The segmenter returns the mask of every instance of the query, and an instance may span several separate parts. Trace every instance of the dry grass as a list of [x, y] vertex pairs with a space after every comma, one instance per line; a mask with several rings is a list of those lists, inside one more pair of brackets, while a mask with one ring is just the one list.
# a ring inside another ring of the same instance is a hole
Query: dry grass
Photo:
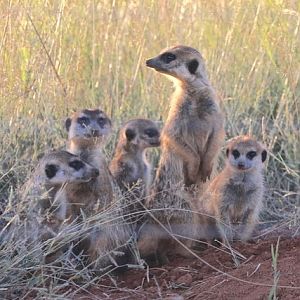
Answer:
[[[139, 116], [164, 121], [168, 110], [168, 101], [172, 88], [169, 82], [145, 67], [144, 62], [146, 58], [156, 55], [161, 49], [174, 44], [187, 44], [200, 50], [205, 58], [210, 77], [223, 100], [227, 118], [226, 129], [228, 138], [238, 134], [251, 133], [264, 142], [270, 152], [266, 175], [267, 188], [264, 220], [286, 221], [299, 225], [300, 199], [299, 194], [300, 172], [300, 103], [300, 4], [296, 1], [244, 1], [240, 0], [228, 1], [95, 1], [15, 1], [9, 0], [0, 2], [0, 137], [2, 141], [0, 148], [0, 196], [2, 211], [16, 203], [16, 194], [39, 155], [51, 148], [63, 148], [65, 141], [64, 120], [73, 109], [101, 106], [113, 119], [115, 132], [107, 149], [108, 156], [112, 154], [118, 127], [129, 118]], [[23, 296], [34, 291], [38, 297], [71, 297], [70, 289], [86, 290], [86, 283], [93, 285], [96, 280], [87, 269], [78, 271], [78, 264], [73, 259], [62, 259], [63, 267], [41, 265], [37, 254], [41, 248], [38, 244], [29, 249], [22, 240], [18, 243], [7, 242], [0, 244], [0, 293], [9, 286]], [[67, 269], [74, 280], [64, 281], [62, 276]], [[7, 214], [5, 220], [0, 219], [1, 224], [11, 220], [12, 215]]]

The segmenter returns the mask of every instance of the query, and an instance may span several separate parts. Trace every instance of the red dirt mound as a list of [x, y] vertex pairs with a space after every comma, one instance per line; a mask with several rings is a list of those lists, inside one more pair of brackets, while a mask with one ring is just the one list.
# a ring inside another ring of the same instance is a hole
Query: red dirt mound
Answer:
[[[246, 300], [267, 299], [274, 282], [274, 274], [272, 266], [271, 245], [275, 248], [278, 238], [270, 235], [266, 238], [258, 239], [252, 243], [234, 243], [233, 248], [245, 258], [238, 258], [238, 265], [234, 262], [232, 256], [223, 249], [217, 249], [210, 247], [202, 252], [201, 259], [223, 272], [223, 274], [217, 271], [198, 259], [185, 259], [178, 257], [174, 257], [169, 264], [160, 268], [152, 268], [148, 270], [131, 270], [113, 279], [106, 279], [100, 282], [96, 288], [89, 289], [88, 294], [78, 295], [77, 299], [167, 299], [171, 300], [190, 299], [241, 299]], [[280, 299], [300, 299], [300, 237], [282, 237], [279, 242], [279, 254], [277, 264], [279, 276], [277, 295]]]

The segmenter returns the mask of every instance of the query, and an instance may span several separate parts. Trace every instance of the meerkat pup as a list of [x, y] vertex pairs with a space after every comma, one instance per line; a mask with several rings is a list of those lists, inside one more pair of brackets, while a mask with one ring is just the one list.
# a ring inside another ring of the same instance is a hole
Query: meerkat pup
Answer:
[[[185, 236], [194, 236], [196, 215], [191, 212], [194, 207], [193, 201], [179, 195], [178, 189], [195, 185], [205, 181], [210, 177], [216, 157], [224, 139], [224, 118], [218, 103], [218, 99], [207, 77], [204, 61], [201, 54], [195, 49], [185, 46], [177, 46], [163, 51], [157, 56], [146, 61], [146, 65], [165, 75], [175, 83], [176, 89], [171, 99], [171, 107], [164, 127], [161, 134], [161, 146], [162, 152], [153, 188], [153, 194], [148, 205], [149, 209], [162, 209], [154, 215], [161, 223], [170, 227], [170, 231]], [[141, 236], [140, 243], [141, 253], [148, 253], [148, 245], [153, 251], [153, 237], [156, 233], [150, 233], [149, 244]], [[170, 246], [170, 236], [166, 238], [166, 243], [158, 242], [159, 247], [158, 252], [165, 253], [175, 248]], [[166, 234], [158, 233], [157, 236], [166, 236]], [[141, 234], [146, 237], [149, 234]]]
[[75, 251], [83, 251], [87, 256], [89, 264], [97, 269], [101, 268], [105, 268], [120, 261], [119, 256], [115, 254], [115, 251], [125, 253], [127, 242], [131, 239], [132, 230], [124, 220], [123, 216], [124, 212], [118, 200], [118, 189], [115, 184], [102, 151], [108, 136], [112, 130], [111, 121], [104, 112], [98, 109], [94, 110], [85, 109], [78, 112], [74, 113], [72, 117], [66, 120], [66, 128], [68, 132], [68, 144], [67, 149], [71, 152], [79, 156], [98, 169], [100, 174], [97, 178], [93, 179], [88, 182], [68, 185], [66, 192], [67, 200], [70, 204], [71, 208], [67, 214], [71, 221], [85, 219], [88, 221], [80, 223], [87, 231], [85, 237], [79, 241]]
[[229, 141], [226, 152], [227, 159], [225, 169], [209, 183], [208, 188], [202, 200], [202, 204], [207, 212], [216, 218], [220, 236], [213, 236], [220, 239], [231, 241], [234, 239], [240, 239], [246, 242], [251, 236], [254, 228], [257, 223], [259, 214], [262, 208], [263, 202], [264, 187], [263, 166], [267, 156], [267, 152], [262, 145], [253, 138], [248, 136], [238, 136]]
[[100, 171], [100, 175], [87, 183], [75, 184], [68, 187], [68, 200], [72, 205], [72, 217], [78, 217], [81, 211], [85, 211], [85, 214], [90, 215], [97, 212], [97, 209], [102, 208], [109, 204], [112, 200], [113, 196], [113, 191], [111, 177], [106, 160], [102, 152], [102, 148], [103, 148], [112, 128], [111, 121], [104, 112], [98, 109], [92, 110], [85, 109], [74, 113], [71, 117], [66, 120], [65, 124], [68, 134], [68, 139], [67, 150], [72, 153], [79, 156]]
[[148, 194], [150, 185], [152, 181], [152, 175], [151, 177], [152, 168], [146, 156], [146, 149], [153, 147], [158, 147], [160, 144], [160, 132], [155, 122], [147, 119], [134, 119], [129, 121], [128, 121], [120, 131], [119, 136], [119, 141], [116, 148], [114, 156], [110, 164], [110, 171], [123, 192], [125, 198], [133, 201], [129, 205], [127, 210], [128, 214], [144, 209], [139, 205], [138, 201], [143, 201]]
[[[99, 171], [95, 168], [71, 153], [64, 151], [52, 151], [44, 156], [40, 161], [29, 181], [23, 186], [20, 205], [26, 207], [26, 214], [28, 218], [37, 221], [34, 225], [29, 227], [30, 230], [28, 238], [37, 238], [43, 241], [56, 236], [60, 229], [62, 224], [66, 219], [68, 204], [66, 194], [66, 189], [69, 184], [80, 184], [84, 182], [88, 182], [93, 179], [99, 176]], [[49, 261], [49, 257], [45, 259]]]

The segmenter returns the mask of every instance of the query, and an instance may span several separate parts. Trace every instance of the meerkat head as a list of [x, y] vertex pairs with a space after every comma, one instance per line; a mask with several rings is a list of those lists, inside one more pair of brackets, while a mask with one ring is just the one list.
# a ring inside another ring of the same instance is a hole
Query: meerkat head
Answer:
[[189, 47], [180, 45], [162, 51], [159, 55], [146, 61], [146, 66], [152, 68], [161, 73], [171, 76], [171, 79], [175, 79], [183, 82], [192, 83], [200, 79], [202, 82], [207, 83], [207, 78], [206, 71], [204, 61], [202, 56], [196, 49]]
[[95, 168], [87, 163], [76, 156], [66, 151], [52, 151], [44, 156], [41, 160], [39, 164], [38, 171], [40, 179], [47, 184], [56, 185], [60, 185], [67, 182], [71, 183], [76, 183], [85, 182], [90, 180], [99, 176], [99, 171]]
[[121, 139], [125, 140], [127, 145], [131, 145], [138, 149], [143, 150], [150, 147], [158, 147], [160, 144], [160, 132], [158, 127], [155, 122], [147, 119], [135, 119], [128, 121], [125, 125], [121, 130], [120, 135]]
[[227, 155], [229, 165], [235, 169], [242, 171], [260, 170], [267, 157], [267, 152], [261, 144], [251, 137], [247, 136], [239, 136], [229, 140], [226, 151], [226, 157]]
[[104, 140], [108, 137], [111, 132], [112, 128], [111, 120], [108, 117], [102, 110], [98, 109], [93, 110], [85, 109], [74, 113], [71, 117], [66, 119], [65, 126], [68, 133], [68, 139], [79, 138], [94, 138]]

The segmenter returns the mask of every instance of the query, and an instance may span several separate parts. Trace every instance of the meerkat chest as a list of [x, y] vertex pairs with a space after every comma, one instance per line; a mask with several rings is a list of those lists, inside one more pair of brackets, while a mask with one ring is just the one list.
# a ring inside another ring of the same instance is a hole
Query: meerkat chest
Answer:
[[252, 176], [242, 175], [238, 176], [235, 176], [229, 179], [226, 185], [225, 186], [225, 193], [228, 194], [229, 198], [235, 199], [234, 202], [248, 202], [250, 198], [251, 199], [253, 194], [255, 194], [260, 187], [256, 180], [257, 179]]
[[127, 163], [125, 166], [127, 175], [130, 182], [131, 181], [133, 183], [137, 182], [138, 180], [145, 181], [147, 177], [148, 173], [148, 166], [142, 161], [132, 161], [131, 163]]
[[147, 181], [151, 176], [151, 166], [147, 161], [143, 161], [142, 167], [143, 171], [143, 176], [145, 181]]
[[254, 194], [256, 189], [253, 185], [249, 189], [249, 185], [241, 180], [229, 180], [229, 183], [227, 184], [222, 192], [222, 205], [224, 210], [228, 212], [231, 220], [234, 220], [234, 222], [239, 222], [243, 217], [246, 210], [252, 208], [253, 204], [252, 194]]
[[198, 113], [198, 107], [189, 102], [187, 102], [182, 105], [182, 107], [177, 111], [178, 112], [171, 117], [170, 116], [167, 122], [163, 131], [163, 133], [165, 132], [176, 131], [174, 132], [181, 131], [187, 129], [190, 135], [191, 134], [192, 134], [200, 129], [202, 130], [208, 128], [206, 127], [210, 126], [205, 123], [202, 121], [206, 118], [206, 114], [200, 113]]
[[164, 137], [166, 137], [167, 147], [168, 145], [168, 140], [173, 141], [172, 146], [176, 148], [178, 142], [183, 145], [188, 145], [188, 147], [193, 149], [196, 153], [202, 154], [205, 148], [205, 146], [211, 134], [214, 124], [211, 123], [210, 116], [207, 112], [203, 112], [199, 113], [198, 107], [193, 101], [188, 101], [183, 103], [181, 107], [178, 111], [176, 115], [172, 116], [166, 123], [162, 133], [162, 142], [164, 141]]
[[49, 226], [54, 231], [58, 230], [63, 221], [66, 219], [68, 204], [66, 194], [64, 189], [60, 189], [54, 193], [48, 191], [40, 198], [36, 204], [36, 211], [38, 215], [38, 219], [40, 223]]
[[246, 209], [247, 210], [244, 205], [242, 205], [239, 203], [234, 203], [236, 204], [232, 204], [228, 205], [228, 207], [229, 219], [230, 219], [232, 223], [237, 224], [241, 222], [245, 213]]

